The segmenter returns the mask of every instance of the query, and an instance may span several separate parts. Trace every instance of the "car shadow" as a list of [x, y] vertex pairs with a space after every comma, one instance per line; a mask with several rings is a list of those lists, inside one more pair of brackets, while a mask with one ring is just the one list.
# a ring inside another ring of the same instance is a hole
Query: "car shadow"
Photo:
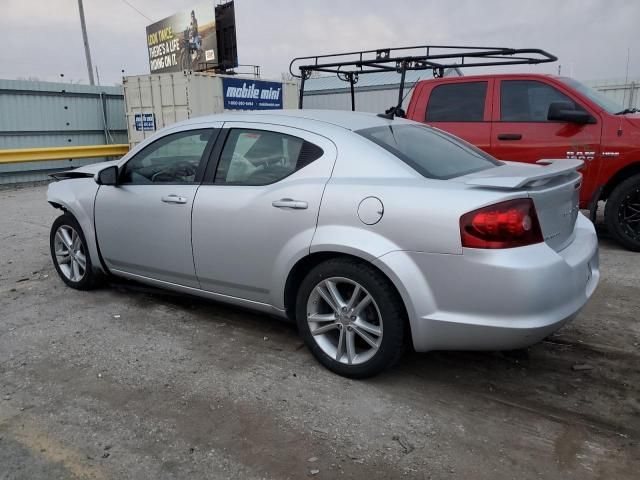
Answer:
[[[615, 353], [595, 351], [578, 340], [574, 341], [565, 335], [555, 338], [551, 337], [529, 348], [511, 351], [438, 351], [418, 354], [409, 347], [398, 364], [375, 377], [359, 381], [372, 385], [390, 386], [394, 389], [415, 389], [419, 395], [429, 395], [434, 391], [440, 401], [472, 397], [480, 404], [488, 403], [498, 408], [506, 407], [531, 412], [553, 419], [564, 419], [613, 432], [629, 432], [640, 431], [640, 418], [632, 405], [621, 408], [618, 400], [631, 394], [630, 389], [640, 394], [640, 387], [631, 385], [640, 385], [640, 372], [634, 372], [623, 366], [632, 359], [617, 357]], [[205, 299], [146, 286], [131, 281], [116, 281], [110, 286], [142, 304], [160, 304], [189, 311], [190, 321], [208, 325], [222, 321], [244, 335], [260, 339], [264, 337], [270, 340], [268, 347], [287, 358], [292, 352], [305, 351], [305, 357], [296, 356], [296, 362], [303, 362], [297, 367], [314, 362], [300, 339], [294, 322]], [[338, 375], [333, 381], [330, 373], [327, 381], [344, 382]], [[609, 411], [617, 405], [616, 415], [609, 415]]]

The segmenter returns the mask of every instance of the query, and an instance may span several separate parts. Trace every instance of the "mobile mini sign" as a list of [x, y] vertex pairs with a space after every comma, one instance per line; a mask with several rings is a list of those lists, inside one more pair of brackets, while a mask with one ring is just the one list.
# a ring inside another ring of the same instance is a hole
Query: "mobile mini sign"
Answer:
[[279, 109], [283, 109], [283, 85], [279, 82], [271, 82], [265, 81], [230, 78], [223, 78], [223, 96], [225, 109], [246, 110], [258, 110]]

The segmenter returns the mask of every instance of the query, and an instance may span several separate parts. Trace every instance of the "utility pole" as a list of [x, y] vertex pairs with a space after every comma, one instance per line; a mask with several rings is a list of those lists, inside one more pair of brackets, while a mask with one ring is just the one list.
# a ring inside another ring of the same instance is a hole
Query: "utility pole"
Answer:
[[82, 32], [85, 52], [88, 73], [90, 85], [95, 85], [90, 51], [85, 21], [84, 11], [83, 4], [83, 0], [78, 0], [78, 5]]

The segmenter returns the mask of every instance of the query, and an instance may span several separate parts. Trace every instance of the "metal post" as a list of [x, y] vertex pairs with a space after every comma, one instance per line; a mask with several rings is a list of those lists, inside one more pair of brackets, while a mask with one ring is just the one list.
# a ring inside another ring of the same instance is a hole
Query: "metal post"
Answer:
[[107, 101], [105, 93], [101, 91], [100, 96], [101, 106], [102, 112], [104, 132], [105, 144], [110, 144], [108, 119], [107, 108]]
[[302, 69], [301, 74], [300, 90], [299, 95], [299, 103], [298, 105], [299, 109], [303, 109], [303, 103], [304, 89], [306, 77], [306, 71]]
[[351, 105], [351, 111], [355, 111], [355, 101], [354, 82], [354, 78], [353, 73], [349, 73], [348, 76], [349, 81], [350, 85]]
[[402, 104], [404, 95], [403, 93], [404, 89], [405, 81], [406, 66], [403, 62], [401, 72], [401, 77], [399, 89], [398, 101], [397, 108], [400, 109], [402, 108]]
[[81, 27], [85, 52], [87, 68], [89, 78], [90, 86], [95, 84], [92, 64], [88, 39], [85, 21], [84, 11], [83, 4], [83, 0], [78, 0], [78, 5], [80, 17]]

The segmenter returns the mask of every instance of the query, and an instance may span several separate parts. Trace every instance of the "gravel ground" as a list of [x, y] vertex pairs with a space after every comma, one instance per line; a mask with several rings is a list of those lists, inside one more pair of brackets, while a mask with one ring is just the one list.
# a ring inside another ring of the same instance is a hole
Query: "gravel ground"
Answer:
[[265, 316], [188, 297], [164, 293], [133, 284], [119, 283], [89, 293], [67, 289], [55, 274], [48, 252], [49, 226], [58, 213], [45, 203], [45, 186], [0, 190], [0, 465], [0, 479], [62, 479], [269, 478], [370, 479], [374, 478], [573, 479], [637, 479], [640, 466], [640, 255], [625, 251], [603, 236], [601, 243], [602, 284], [578, 318], [551, 338], [527, 350], [508, 354], [448, 352], [406, 355], [397, 368], [368, 381], [351, 381], [334, 375], [319, 366], [303, 346], [293, 326]]

